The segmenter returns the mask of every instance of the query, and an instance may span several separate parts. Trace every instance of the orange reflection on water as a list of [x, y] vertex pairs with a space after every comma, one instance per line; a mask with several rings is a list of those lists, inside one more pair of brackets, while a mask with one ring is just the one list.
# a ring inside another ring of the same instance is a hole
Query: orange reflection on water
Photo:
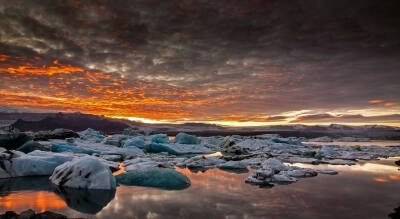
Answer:
[[1, 211], [7, 210], [11, 210], [19, 212], [28, 209], [34, 209], [41, 212], [51, 209], [51, 210], [64, 208], [67, 206], [65, 202], [55, 194], [51, 192], [40, 191], [38, 192], [13, 193], [8, 195], [0, 197], [0, 207]]
[[121, 163], [120, 161], [119, 166], [120, 169], [117, 171], [113, 172], [114, 177], [115, 176], [120, 174], [126, 172], [125, 168], [122, 161]]

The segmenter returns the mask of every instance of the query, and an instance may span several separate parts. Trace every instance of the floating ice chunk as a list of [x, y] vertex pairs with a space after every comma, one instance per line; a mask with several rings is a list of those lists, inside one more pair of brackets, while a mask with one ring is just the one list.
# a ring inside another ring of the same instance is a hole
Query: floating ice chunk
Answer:
[[182, 132], [177, 134], [174, 140], [174, 143], [185, 144], [198, 144], [202, 141], [196, 137], [197, 136], [187, 134]]
[[27, 135], [24, 133], [16, 132], [12, 132], [14, 133], [0, 133], [0, 147], [2, 147], [9, 150], [15, 149], [21, 146], [25, 143], [33, 139], [32, 138], [32, 137]]
[[151, 142], [154, 143], [169, 143], [169, 140], [167, 135], [165, 134], [158, 134], [150, 136], [151, 138]]
[[145, 140], [144, 136], [139, 136], [129, 139], [126, 141], [125, 142], [123, 146], [124, 148], [127, 147], [137, 147], [143, 149], [145, 146]]
[[289, 183], [296, 182], [297, 178], [308, 177], [312, 177], [318, 174], [315, 170], [307, 168], [302, 168], [295, 166], [288, 166], [284, 165], [281, 161], [275, 158], [270, 158], [262, 163], [262, 168], [258, 169], [249, 176], [249, 177], [244, 181], [248, 183], [261, 185], [265, 184], [274, 183]]
[[142, 150], [136, 147], [119, 148], [113, 147], [115, 148], [108, 148], [108, 149], [101, 152], [101, 155], [120, 155], [124, 158], [122, 159], [126, 159], [130, 157], [134, 157], [139, 155], [143, 155], [144, 153]]
[[301, 140], [299, 138], [291, 137], [289, 138], [272, 138], [271, 141], [275, 143], [283, 143], [293, 145], [302, 145]]
[[51, 175], [56, 167], [68, 161], [72, 160], [75, 156], [42, 151], [37, 150], [25, 155], [21, 152], [19, 152], [23, 154], [12, 154], [12, 156], [2, 160], [3, 166], [0, 171], [3, 178], [11, 177], [28, 176], [32, 176]]
[[122, 146], [124, 141], [129, 137], [125, 135], [115, 134], [117, 135], [113, 135], [109, 137], [106, 137], [103, 141], [104, 144], [111, 145], [115, 146], [120, 147]]
[[330, 160], [326, 159], [323, 159], [322, 162], [331, 164], [332, 165], [355, 165], [356, 163], [355, 161], [349, 160], [334, 159]]
[[218, 157], [209, 157], [201, 156], [197, 156], [188, 159], [182, 163], [180, 164], [178, 164], [178, 166], [183, 167], [185, 167], [193, 169], [206, 169], [213, 168], [220, 164], [225, 163], [226, 162]]
[[245, 140], [240, 142], [234, 145], [238, 147], [247, 149], [252, 150], [257, 150], [261, 149], [261, 148], [269, 145], [269, 142], [265, 140], [259, 139], [247, 139]]
[[274, 172], [278, 172], [289, 169], [288, 168], [288, 166], [284, 165], [281, 161], [275, 158], [269, 158], [262, 164], [262, 168], [266, 169], [270, 169], [274, 171]]
[[164, 164], [160, 162], [155, 161], [149, 158], [135, 158], [137, 159], [133, 159], [124, 161], [124, 166], [126, 171], [130, 171], [143, 169], [153, 167], [168, 167], [168, 164]]
[[65, 142], [66, 143], [60, 142], [53, 142], [51, 146], [51, 151], [54, 152], [69, 152], [78, 153], [82, 153], [86, 154], [91, 155], [95, 153], [100, 153], [100, 151], [87, 148], [78, 147], [75, 145]]
[[86, 157], [77, 158], [69, 162], [67, 162], [59, 166], [54, 170], [53, 174], [50, 178], [53, 184], [62, 187], [74, 188], [85, 189], [97, 189], [112, 190], [116, 188], [116, 183], [115, 179], [110, 170], [106, 165], [99, 160], [91, 157], [85, 156]]
[[86, 140], [91, 140], [97, 143], [101, 142], [107, 136], [102, 135], [99, 131], [94, 130], [90, 128], [87, 129], [78, 133], [79, 134], [81, 139]]
[[201, 145], [197, 145], [177, 144], [170, 144], [150, 143], [152, 144], [147, 144], [144, 149], [148, 152], [156, 153], [163, 152], [167, 152], [170, 154], [176, 155], [195, 154], [203, 154], [214, 153], [210, 149], [205, 147]]
[[99, 155], [99, 157], [105, 160], [110, 161], [117, 162], [122, 160], [122, 156], [120, 155], [116, 155], [110, 154], [112, 155], [108, 155], [104, 154], [106, 155]]
[[298, 177], [296, 178], [303, 177], [310, 177], [317, 176], [317, 171], [312, 169], [306, 168], [300, 168], [298, 169], [294, 169], [285, 171], [281, 171], [280, 174], [286, 175], [292, 177]]
[[124, 135], [133, 136], [142, 136], [142, 134], [138, 133], [138, 130], [130, 127], [125, 129], [124, 129], [122, 134]]
[[334, 175], [338, 174], [338, 172], [334, 170], [330, 169], [318, 169], [317, 172], [323, 174]]
[[294, 177], [289, 176], [287, 175], [281, 174], [277, 174], [272, 176], [271, 182], [282, 183], [292, 183], [297, 181], [298, 180]]
[[289, 160], [290, 163], [299, 163], [314, 164], [318, 164], [319, 162], [320, 161], [314, 158], [297, 157], [290, 157]]
[[153, 187], [171, 190], [175, 190], [184, 189], [190, 186], [191, 182], [185, 175], [172, 169], [164, 168], [146, 168], [142, 169], [139, 169], [127, 172], [116, 176], [117, 181], [119, 184], [137, 186]]
[[228, 161], [228, 162], [220, 164], [217, 165], [218, 168], [223, 169], [247, 169], [248, 163], [247, 161]]
[[35, 141], [28, 141], [23, 145], [16, 149], [16, 150], [21, 151], [25, 153], [28, 153], [37, 150], [48, 151], [51, 149]]
[[316, 157], [319, 158], [325, 157], [328, 158], [335, 158], [341, 155], [340, 154], [340, 153], [332, 148], [334, 148], [334, 146], [324, 146], [317, 152]]

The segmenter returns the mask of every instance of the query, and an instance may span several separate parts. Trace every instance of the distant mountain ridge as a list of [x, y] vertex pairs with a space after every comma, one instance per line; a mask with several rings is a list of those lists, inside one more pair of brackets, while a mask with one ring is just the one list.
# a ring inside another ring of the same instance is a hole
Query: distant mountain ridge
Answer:
[[90, 128], [101, 131], [105, 133], [119, 133], [130, 126], [125, 123], [120, 121], [116, 121], [100, 116], [91, 115], [85, 114], [57, 114], [48, 116], [40, 120], [34, 121], [28, 121], [21, 119], [19, 119], [11, 125], [14, 127], [22, 131], [34, 131], [53, 130], [57, 128], [62, 128], [69, 129], [75, 131], [82, 131], [88, 128]]
[[119, 133], [128, 127], [133, 127], [142, 132], [147, 132], [151, 130], [157, 133], [165, 133], [169, 135], [175, 135], [180, 132], [184, 132], [201, 136], [226, 135], [231, 135], [235, 134], [244, 135], [253, 135], [273, 133], [279, 134], [284, 137], [294, 136], [312, 138], [326, 136], [337, 138], [346, 136], [359, 137], [365, 137], [373, 139], [381, 139], [400, 140], [400, 128], [388, 126], [376, 125], [353, 126], [337, 124], [332, 124], [327, 126], [319, 125], [310, 126], [301, 124], [268, 126], [258, 127], [224, 127], [213, 124], [197, 123], [173, 124], [149, 124], [120, 119], [114, 119], [96, 115], [77, 113], [0, 113], [0, 121], [13, 121], [10, 125], [22, 131], [33, 131], [52, 130], [58, 128], [64, 128], [76, 131], [81, 131], [90, 128], [101, 131], [105, 133]]

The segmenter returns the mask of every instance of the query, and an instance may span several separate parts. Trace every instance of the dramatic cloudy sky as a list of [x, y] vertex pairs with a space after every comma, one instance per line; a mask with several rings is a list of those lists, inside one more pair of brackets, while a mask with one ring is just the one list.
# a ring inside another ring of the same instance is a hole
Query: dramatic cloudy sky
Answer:
[[347, 123], [356, 124], [371, 123], [400, 125], [400, 1], [396, 0], [210, 0], [60, 1], [0, 0], [0, 111], [78, 111], [115, 117], [126, 117], [148, 121], [180, 122], [187, 121], [204, 121], [235, 125], [245, 125], [307, 123]]

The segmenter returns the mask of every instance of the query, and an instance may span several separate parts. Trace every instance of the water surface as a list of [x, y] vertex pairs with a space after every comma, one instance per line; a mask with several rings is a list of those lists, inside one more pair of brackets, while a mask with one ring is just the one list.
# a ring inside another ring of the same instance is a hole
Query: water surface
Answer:
[[386, 218], [396, 208], [400, 206], [400, 168], [393, 163], [400, 157], [375, 161], [361, 162], [353, 166], [343, 166], [323, 165], [313, 166], [302, 164], [295, 164], [302, 167], [329, 168], [339, 171], [338, 175], [321, 175], [311, 178], [305, 178], [296, 183], [288, 185], [277, 185], [271, 188], [262, 188], [244, 183], [245, 179], [250, 173], [236, 173], [213, 169], [203, 172], [192, 172], [187, 169], [176, 169], [189, 177], [193, 184], [185, 190], [171, 191], [142, 187], [119, 186], [115, 192], [99, 191], [84, 191], [69, 190], [61, 191], [50, 184], [47, 177], [28, 177], [12, 179], [0, 180], [0, 211], [12, 210], [19, 212], [31, 208], [37, 211], [53, 210], [71, 217], [106, 218], [229, 218]]

